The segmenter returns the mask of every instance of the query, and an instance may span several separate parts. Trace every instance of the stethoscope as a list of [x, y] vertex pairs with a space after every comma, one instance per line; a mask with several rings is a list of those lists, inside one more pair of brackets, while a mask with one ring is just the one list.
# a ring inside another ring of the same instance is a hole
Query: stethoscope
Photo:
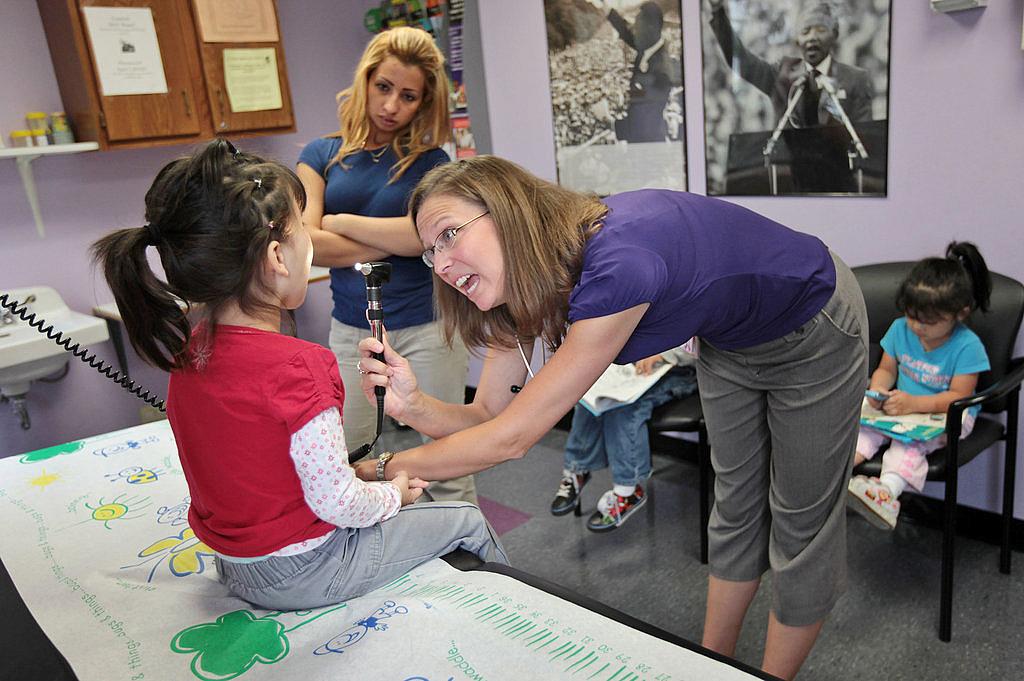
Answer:
[[[527, 358], [518, 337], [517, 336], [516, 341], [518, 350], [524, 364], [528, 373], [528, 377], [532, 379], [535, 375]], [[509, 390], [513, 393], [518, 393], [522, 390], [523, 386], [519, 385], [512, 385]]]

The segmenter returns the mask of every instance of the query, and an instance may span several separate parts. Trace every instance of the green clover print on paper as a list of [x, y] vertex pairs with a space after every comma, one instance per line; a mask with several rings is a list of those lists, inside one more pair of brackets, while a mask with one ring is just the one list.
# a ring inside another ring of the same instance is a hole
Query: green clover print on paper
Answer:
[[250, 611], [238, 610], [219, 617], [215, 623], [206, 623], [192, 626], [178, 633], [170, 644], [171, 650], [180, 653], [196, 653], [192, 661], [191, 670], [196, 677], [209, 681], [221, 681], [234, 678], [244, 673], [256, 663], [272, 664], [281, 660], [289, 653], [289, 643], [284, 635], [284, 625], [274, 619], [256, 618]]
[[25, 454], [19, 458], [19, 462], [27, 464], [46, 460], [61, 455], [74, 453], [82, 449], [84, 445], [84, 441], [77, 441], [32, 451]]
[[344, 608], [344, 603], [307, 619], [288, 629], [274, 618], [284, 613], [273, 612], [258, 618], [252, 612], [245, 610], [235, 610], [219, 617], [215, 623], [205, 623], [192, 626], [181, 631], [171, 640], [170, 647], [172, 651], [185, 654], [194, 653], [190, 669], [196, 677], [205, 681], [225, 681], [242, 675], [257, 663], [272, 665], [287, 656], [290, 646], [285, 634], [336, 610]]

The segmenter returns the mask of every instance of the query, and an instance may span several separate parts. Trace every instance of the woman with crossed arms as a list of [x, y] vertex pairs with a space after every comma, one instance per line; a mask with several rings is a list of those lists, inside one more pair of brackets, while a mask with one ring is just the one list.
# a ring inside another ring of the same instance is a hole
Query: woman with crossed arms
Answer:
[[[303, 218], [313, 240], [314, 264], [329, 266], [334, 304], [329, 343], [336, 356], [343, 382], [347, 387], [344, 405], [346, 443], [349, 451], [373, 440], [375, 430], [375, 405], [370, 405], [353, 389], [357, 382], [357, 342], [367, 334], [365, 281], [351, 266], [358, 261], [387, 260], [394, 267], [382, 302], [395, 346], [415, 366], [426, 392], [446, 400], [463, 401], [469, 353], [461, 343], [446, 344], [433, 312], [430, 271], [420, 260], [418, 239], [407, 209], [407, 197], [426, 172], [449, 159], [439, 146], [450, 139], [448, 85], [443, 56], [429, 33], [414, 27], [398, 27], [376, 35], [368, 44], [357, 66], [352, 84], [338, 95], [339, 132], [312, 141], [301, 151], [297, 171], [307, 195]], [[423, 497], [430, 500], [477, 500], [472, 476], [453, 479], [435, 479]]]

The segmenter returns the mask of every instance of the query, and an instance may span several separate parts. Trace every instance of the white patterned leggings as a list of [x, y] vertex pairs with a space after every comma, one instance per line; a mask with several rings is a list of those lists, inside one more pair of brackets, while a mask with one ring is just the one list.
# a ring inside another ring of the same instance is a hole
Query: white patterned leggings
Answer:
[[[884, 452], [882, 460], [882, 475], [889, 473], [897, 475], [918, 491], [922, 491], [928, 471], [927, 455], [945, 446], [948, 439], [943, 435], [924, 441], [909, 443], [894, 440], [874, 429], [862, 426], [859, 433], [856, 449], [857, 454], [870, 460], [884, 444], [891, 441], [890, 447]], [[965, 412], [960, 438], [965, 438], [973, 429], [975, 417]]]

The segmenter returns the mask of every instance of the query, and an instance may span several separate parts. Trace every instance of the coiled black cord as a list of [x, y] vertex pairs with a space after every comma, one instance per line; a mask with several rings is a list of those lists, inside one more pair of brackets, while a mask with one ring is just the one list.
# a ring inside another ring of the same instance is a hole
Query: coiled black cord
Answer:
[[150, 395], [149, 391], [137, 385], [127, 376], [121, 376], [120, 372], [111, 367], [75, 342], [69, 337], [65, 337], [62, 332], [54, 330], [53, 325], [29, 312], [27, 306], [16, 301], [10, 301], [9, 294], [3, 293], [0, 297], [0, 305], [47, 337], [59, 346], [122, 387], [130, 393], [162, 412], [166, 412], [164, 401], [156, 396]]
[[382, 430], [384, 411], [384, 395], [376, 395], [377, 407], [376, 435], [373, 441], [354, 450], [349, 453], [349, 463], [353, 464], [371, 453], [374, 446], [381, 436]]

